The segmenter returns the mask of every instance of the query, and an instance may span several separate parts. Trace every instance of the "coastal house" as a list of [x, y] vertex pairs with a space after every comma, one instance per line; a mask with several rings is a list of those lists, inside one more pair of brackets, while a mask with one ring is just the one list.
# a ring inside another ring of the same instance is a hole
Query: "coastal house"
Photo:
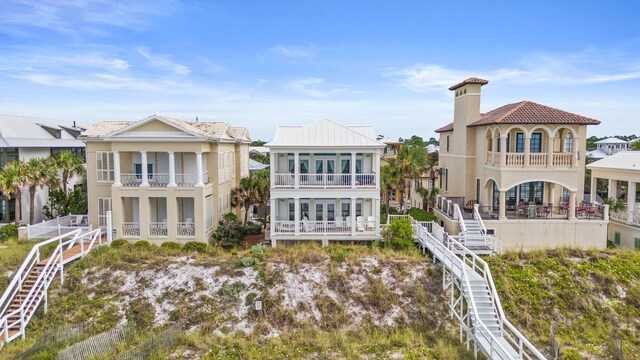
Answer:
[[265, 145], [270, 149], [271, 196], [270, 201], [270, 237], [274, 247], [278, 241], [295, 240], [320, 240], [324, 243], [341, 240], [372, 240], [380, 238], [380, 164], [381, 152], [385, 145], [376, 140], [373, 126], [344, 126], [327, 119], [322, 119], [303, 126], [278, 126], [273, 140]]
[[627, 141], [614, 137], [609, 137], [595, 142], [596, 146], [595, 150], [587, 152], [585, 156], [595, 159], [601, 159], [619, 152], [629, 150], [634, 140]]
[[231, 211], [230, 196], [231, 189], [239, 184], [240, 179], [249, 175], [249, 150], [250, 136], [247, 129], [242, 127], [233, 127], [224, 122], [188, 121], [157, 115], [153, 115], [138, 121], [102, 121], [88, 128], [82, 135], [87, 147], [87, 170], [89, 217], [92, 226], [106, 227], [106, 212], [111, 210], [116, 237], [131, 240], [141, 239], [156, 243], [167, 241], [206, 241], [224, 214]]
[[[85, 157], [85, 144], [77, 138], [84, 129], [72, 121], [67, 121], [10, 115], [0, 115], [0, 169], [9, 163], [18, 159], [26, 162], [34, 158], [47, 158], [62, 151], [67, 150], [78, 156]], [[8, 199], [4, 194], [0, 194], [0, 223], [8, 223], [15, 220], [15, 199]], [[49, 189], [44, 187], [36, 191], [34, 222], [39, 222], [45, 219], [41, 207], [49, 202]], [[21, 213], [23, 222], [28, 222], [30, 208], [28, 191], [24, 190], [22, 194], [22, 204]], [[82, 180], [81, 177], [73, 177], [68, 183], [71, 188]]]
[[441, 195], [436, 213], [449, 233], [468, 235], [489, 230], [501, 240], [504, 248], [522, 250], [565, 246], [587, 248], [591, 247], [602, 248], [606, 247], [606, 207], [583, 203], [585, 164], [585, 152], [587, 125], [598, 125], [600, 121], [529, 101], [523, 101], [505, 105], [485, 113], [480, 112], [481, 88], [489, 81], [477, 78], [470, 78], [449, 88], [454, 93], [454, 107], [453, 122], [436, 130], [440, 137], [439, 164], [442, 172], [438, 182]]
[[[591, 188], [595, 190], [598, 179], [604, 179], [608, 180], [607, 198], [623, 201], [625, 206], [610, 212], [608, 228], [607, 239], [615, 245], [640, 250], [640, 201], [638, 184], [640, 180], [640, 151], [625, 151], [616, 153], [603, 159], [587, 165], [587, 169], [591, 169]], [[591, 202], [595, 202], [595, 191], [591, 195]], [[623, 195], [619, 199], [618, 194]]]

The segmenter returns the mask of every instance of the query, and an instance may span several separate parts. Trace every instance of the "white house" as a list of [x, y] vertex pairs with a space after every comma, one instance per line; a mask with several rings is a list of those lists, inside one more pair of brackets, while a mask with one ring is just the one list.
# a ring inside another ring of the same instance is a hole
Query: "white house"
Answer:
[[352, 240], [372, 240], [380, 238], [380, 154], [385, 145], [376, 140], [373, 126], [344, 126], [327, 119], [322, 119], [304, 126], [278, 126], [273, 141], [265, 145], [270, 149], [271, 179], [270, 224], [272, 246], [283, 240], [322, 240], [324, 245], [329, 241]]
[[[55, 120], [11, 115], [0, 115], [0, 169], [5, 165], [15, 160], [29, 161], [34, 158], [47, 158], [63, 150], [68, 150], [78, 156], [85, 157], [85, 144], [77, 138], [84, 129], [72, 121]], [[15, 220], [15, 199], [8, 199], [5, 195], [0, 193], [0, 223], [7, 223]], [[45, 219], [42, 208], [49, 200], [49, 189], [45, 187], [36, 192], [34, 221], [39, 222]], [[23, 223], [27, 223], [29, 219], [30, 203], [28, 191], [24, 188], [22, 196], [22, 203], [21, 214]], [[72, 188], [74, 184], [81, 182], [82, 177], [77, 177], [70, 179], [69, 184]]]

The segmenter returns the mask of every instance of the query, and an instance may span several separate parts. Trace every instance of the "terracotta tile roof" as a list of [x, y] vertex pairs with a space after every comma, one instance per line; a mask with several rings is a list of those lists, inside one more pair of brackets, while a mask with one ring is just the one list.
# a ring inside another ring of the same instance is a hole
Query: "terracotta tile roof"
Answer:
[[505, 105], [482, 115], [482, 117], [468, 126], [477, 126], [495, 124], [566, 124], [595, 125], [600, 124], [600, 121], [539, 104], [529, 101], [523, 101], [521, 102]]
[[454, 130], [453, 129], [453, 121], [452, 123], [445, 125], [445, 126], [435, 130], [436, 133], [446, 132]]
[[449, 86], [449, 90], [454, 90], [458, 88], [467, 84], [474, 84], [485, 85], [489, 83], [489, 81], [487, 80], [475, 77], [471, 77], [459, 83], [450, 87]]

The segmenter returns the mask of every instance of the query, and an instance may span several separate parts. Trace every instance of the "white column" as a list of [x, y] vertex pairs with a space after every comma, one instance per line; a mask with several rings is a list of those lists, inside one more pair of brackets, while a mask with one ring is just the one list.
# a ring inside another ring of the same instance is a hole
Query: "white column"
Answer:
[[607, 197], [609, 198], [613, 198], [615, 201], [617, 198], [617, 187], [616, 180], [613, 179], [609, 179], [608, 186], [608, 192]]
[[547, 146], [547, 167], [552, 167], [553, 165], [554, 142], [554, 138], [552, 137], [548, 137]]
[[295, 188], [299, 188], [300, 180], [300, 163], [299, 152], [294, 152], [294, 186]]
[[269, 202], [270, 202], [270, 224], [271, 242], [271, 246], [274, 247], [276, 246], [276, 241], [274, 237], [275, 230], [276, 216], [276, 199], [272, 198], [271, 198]]
[[351, 169], [351, 187], [354, 188], [355, 188], [356, 184], [356, 163], [355, 165], [356, 159], [356, 154], [357, 153], [353, 152], [351, 154], [351, 159], [350, 163]]
[[197, 181], [195, 186], [204, 186], [203, 181], [203, 163], [202, 152], [198, 151], [200, 152], [196, 152], [196, 177]]
[[576, 219], [576, 191], [570, 191], [569, 194], [569, 219], [571, 220]]
[[352, 218], [351, 225], [351, 235], [354, 236], [356, 235], [356, 218], [357, 220], [356, 213], [356, 198], [351, 198], [351, 204], [350, 208], [351, 214], [350, 214]]
[[300, 232], [300, 223], [301, 219], [300, 214], [300, 198], [298, 197], [294, 197], [294, 225], [295, 235], [298, 236]]
[[505, 136], [500, 136], [500, 140], [499, 138], [501, 151], [500, 154], [500, 166], [504, 167], [505, 165], [506, 167], [506, 160], [507, 148], [506, 150], [507, 142], [507, 137]]
[[374, 236], [379, 238], [380, 234], [380, 220], [381, 222], [380, 215], [380, 199], [374, 199], [375, 203], [374, 208], [375, 214], [375, 229]]
[[530, 163], [530, 147], [531, 137], [529, 136], [525, 136], [524, 142], [525, 140], [524, 147], [524, 168], [529, 167]]
[[597, 180], [597, 179], [594, 175], [593, 169], [591, 173], [590, 192], [590, 200], [589, 200], [591, 204], [594, 204], [596, 200]]
[[635, 209], [635, 204], [636, 186], [636, 182], [628, 181], [627, 198], [627, 224], [633, 224], [633, 213]]
[[375, 154], [373, 155], [375, 156], [374, 161], [374, 166], [373, 170], [375, 173], [375, 184], [377, 188], [380, 188], [380, 150], [376, 150]]
[[172, 150], [168, 152], [169, 160], [169, 182], [167, 186], [172, 187], [176, 186], [176, 182], [175, 163], [175, 154]]
[[117, 186], [121, 186], [121, 173], [120, 160], [119, 151], [114, 151], [113, 154], [113, 158], [114, 162], [113, 167], [114, 165], [114, 183], [113, 185]]
[[505, 220], [506, 218], [506, 191], [500, 190], [499, 193], [499, 219], [501, 220]]
[[142, 181], [141, 186], [148, 186], [148, 167], [147, 152], [145, 151], [141, 151], [141, 159]]

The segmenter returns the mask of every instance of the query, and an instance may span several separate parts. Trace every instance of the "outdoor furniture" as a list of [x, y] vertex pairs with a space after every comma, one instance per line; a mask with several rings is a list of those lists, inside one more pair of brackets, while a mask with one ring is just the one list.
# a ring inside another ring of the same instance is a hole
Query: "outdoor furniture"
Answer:
[[363, 216], [358, 216], [356, 219], [357, 222], [356, 223], [357, 231], [360, 232], [364, 232], [366, 229], [366, 224]]
[[516, 216], [519, 217], [525, 217], [526, 215], [527, 210], [527, 206], [525, 205], [519, 205], [516, 209]]
[[315, 225], [310, 223], [309, 222], [305, 217], [302, 221], [303, 227], [304, 232], [313, 232], [315, 229]]
[[375, 228], [375, 216], [368, 216], [367, 219], [367, 230], [374, 230]]
[[71, 218], [71, 226], [79, 227], [83, 225], [83, 215], [78, 215], [74, 218]]
[[529, 219], [536, 218], [537, 209], [536, 205], [528, 205], [528, 209], [527, 216]]
[[464, 211], [468, 213], [469, 213], [473, 212], [474, 206], [478, 202], [475, 200], [469, 200], [464, 207]]

